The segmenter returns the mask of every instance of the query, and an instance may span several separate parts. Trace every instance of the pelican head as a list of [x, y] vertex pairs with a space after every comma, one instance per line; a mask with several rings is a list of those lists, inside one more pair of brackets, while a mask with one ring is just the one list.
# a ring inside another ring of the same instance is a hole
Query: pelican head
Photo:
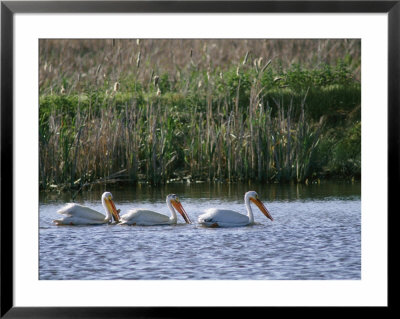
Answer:
[[249, 200], [255, 204], [257, 204], [256, 205], [264, 215], [272, 221], [274, 220], [262, 202], [259, 198], [258, 194], [254, 191], [248, 191], [245, 195], [245, 201], [247, 201]]
[[167, 197], [167, 203], [171, 203], [176, 210], [180, 213], [186, 222], [186, 223], [190, 224], [192, 223], [189, 217], [183, 207], [177, 195], [175, 194], [169, 194]]
[[117, 210], [113, 201], [113, 197], [111, 193], [109, 192], [104, 192], [102, 196], [102, 202], [105, 209], [110, 215], [110, 219], [111, 219], [111, 215], [117, 223], [118, 222], [120, 218], [119, 214], [119, 210]]

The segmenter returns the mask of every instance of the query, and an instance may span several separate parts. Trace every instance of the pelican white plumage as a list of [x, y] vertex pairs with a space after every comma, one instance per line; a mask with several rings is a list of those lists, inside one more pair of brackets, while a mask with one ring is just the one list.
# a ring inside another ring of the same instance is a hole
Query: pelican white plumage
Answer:
[[133, 209], [129, 211], [125, 214], [120, 217], [120, 223], [118, 224], [135, 225], [147, 226], [154, 225], [168, 225], [177, 223], [177, 217], [175, 209], [181, 214], [185, 221], [185, 222], [190, 224], [192, 223], [190, 219], [179, 200], [178, 196], [174, 194], [169, 194], [166, 198], [167, 205], [171, 212], [171, 217], [152, 211], [144, 209]]
[[247, 215], [244, 215], [232, 210], [219, 209], [215, 208], [211, 208], [205, 211], [206, 212], [198, 217], [198, 223], [203, 226], [212, 227], [233, 227], [244, 226], [254, 224], [254, 218], [251, 206], [250, 201], [257, 205], [263, 214], [272, 221], [273, 219], [255, 191], [248, 191], [244, 197], [245, 204], [247, 211]]
[[102, 194], [102, 204], [106, 213], [106, 216], [88, 207], [78, 204], [74, 203], [70, 203], [65, 206], [56, 212], [65, 216], [65, 217], [61, 219], [52, 221], [57, 225], [90, 225], [103, 224], [111, 222], [113, 216], [118, 223], [119, 219], [119, 211], [116, 209], [111, 192], [106, 192]]

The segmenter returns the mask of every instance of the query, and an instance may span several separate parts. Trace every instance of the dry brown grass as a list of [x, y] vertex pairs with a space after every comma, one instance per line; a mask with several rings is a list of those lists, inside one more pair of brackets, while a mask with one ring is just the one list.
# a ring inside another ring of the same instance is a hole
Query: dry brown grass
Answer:
[[[53, 184], [66, 184], [70, 187], [81, 187], [86, 184], [113, 178], [134, 182], [143, 181], [157, 184], [179, 179], [219, 181], [303, 181], [317, 174], [323, 165], [328, 165], [332, 154], [325, 155], [326, 161], [315, 168], [311, 166], [322, 140], [321, 132], [326, 120], [320, 114], [336, 107], [332, 102], [346, 104], [346, 112], [353, 109], [360, 91], [358, 86], [349, 91], [346, 83], [315, 92], [308, 114], [305, 110], [305, 97], [310, 101], [310, 95], [293, 87], [289, 91], [276, 85], [273, 97], [262, 77], [272, 68], [282, 74], [295, 63], [312, 70], [324, 65], [335, 65], [339, 59], [345, 59], [353, 74], [349, 81], [360, 78], [360, 56], [361, 44], [359, 40], [160, 40], [104, 40], [40, 40], [40, 93], [41, 99], [40, 122], [40, 175], [41, 187], [48, 188]], [[175, 88], [161, 92], [159, 85], [173, 83]], [[329, 138], [325, 142], [325, 153], [337, 141]], [[169, 76], [167, 81], [162, 80], [165, 73]]]
[[130, 40], [126, 39], [48, 40], [40, 40], [40, 76], [39, 80], [41, 92], [47, 93], [53, 91], [58, 93], [65, 81], [68, 85], [66, 93], [102, 87], [106, 81], [111, 85], [123, 78], [132, 77], [143, 83], [147, 83], [152, 80], [152, 74], [168, 73], [173, 78], [178, 81], [186, 68], [193, 66], [200, 70], [220, 68], [224, 71], [233, 64], [239, 65], [248, 52], [250, 57], [273, 61], [272, 67], [278, 67], [279, 63], [283, 68], [287, 68], [294, 63], [299, 63], [306, 68], [314, 68], [323, 63], [332, 64], [348, 55], [352, 58], [355, 78], [360, 78], [360, 58], [361, 44], [360, 40], [346, 39], [299, 39], [295, 40], [285, 39], [266, 40], [266, 39], [205, 40], [195, 39], [191, 40], [159, 39], [152, 39]]

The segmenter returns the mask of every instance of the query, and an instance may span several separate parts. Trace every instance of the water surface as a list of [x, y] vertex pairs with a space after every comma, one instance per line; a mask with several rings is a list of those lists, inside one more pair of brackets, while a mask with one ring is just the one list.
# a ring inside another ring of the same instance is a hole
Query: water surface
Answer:
[[[196, 279], [232, 279], [335, 280], [339, 279], [356, 280], [361, 279], [361, 195], [360, 184], [334, 183], [324, 183], [315, 185], [203, 184], [170, 184], [160, 188], [146, 186], [128, 187], [103, 187], [74, 196], [74, 201], [104, 213], [100, 200], [102, 192], [107, 190], [112, 192], [117, 208], [121, 209], [121, 215], [131, 208], [142, 207], [170, 215], [164, 199], [170, 193], [176, 193], [194, 224], [187, 225], [178, 213], [178, 224], [173, 226], [129, 226], [111, 225], [89, 226], [55, 226], [51, 220], [61, 217], [55, 212], [68, 202], [72, 201], [73, 194], [68, 193], [58, 194], [41, 193], [39, 207], [39, 279], [46, 280], [124, 279], [129, 280]], [[252, 226], [229, 228], [203, 228], [196, 223], [198, 217], [206, 208], [215, 207], [232, 209], [245, 214], [244, 193], [249, 190], [256, 190], [275, 220], [271, 222], [257, 208], [253, 208], [256, 224]]]

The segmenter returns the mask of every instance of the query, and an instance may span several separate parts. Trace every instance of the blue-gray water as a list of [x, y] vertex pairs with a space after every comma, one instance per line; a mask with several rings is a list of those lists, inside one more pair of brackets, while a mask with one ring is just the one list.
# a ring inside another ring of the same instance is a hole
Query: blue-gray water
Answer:
[[[122, 215], [130, 208], [143, 207], [170, 215], [164, 200], [167, 194], [176, 193], [194, 224], [186, 224], [178, 213], [178, 224], [174, 226], [127, 226], [111, 225], [89, 226], [54, 226], [52, 220], [61, 217], [55, 212], [72, 199], [70, 194], [40, 194], [39, 265], [39, 279], [46, 280], [123, 279], [127, 280], [198, 279], [233, 279], [334, 280], [338, 279], [353, 280], [361, 279], [361, 197], [360, 184], [341, 184], [327, 183], [319, 185], [269, 185], [173, 184], [162, 188], [140, 187], [108, 187], [114, 196], [114, 200]], [[246, 214], [243, 197], [246, 190], [256, 190], [273, 217], [273, 222], [267, 219], [257, 208], [253, 208], [256, 224], [252, 226], [232, 228], [205, 228], [197, 225], [197, 218], [204, 209], [211, 207], [229, 208]], [[105, 187], [78, 195], [75, 201], [104, 213], [99, 200]]]

